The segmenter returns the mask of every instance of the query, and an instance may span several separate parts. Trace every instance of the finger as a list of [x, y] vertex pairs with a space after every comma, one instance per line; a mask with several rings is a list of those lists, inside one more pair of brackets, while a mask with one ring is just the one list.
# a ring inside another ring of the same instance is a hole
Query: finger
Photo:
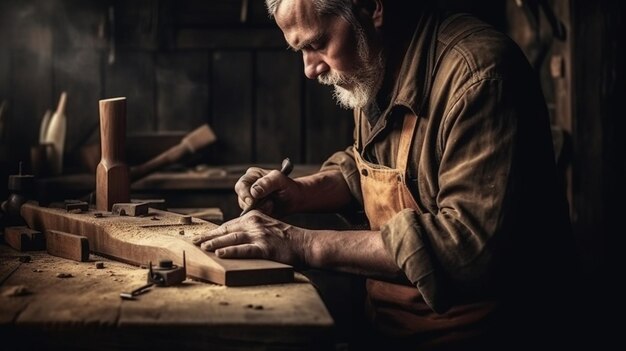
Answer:
[[272, 170], [264, 176], [255, 181], [252, 185], [249, 191], [251, 195], [255, 198], [262, 198], [284, 187], [286, 176], [280, 172], [276, 170]]
[[221, 248], [243, 244], [249, 243], [249, 236], [244, 232], [235, 232], [229, 234], [217, 237], [207, 241], [201, 244], [201, 249], [208, 251], [213, 251]]
[[208, 233], [203, 233], [205, 234], [199, 234], [192, 238], [192, 243], [196, 245], [199, 245], [204, 242], [212, 239], [219, 236], [220, 235], [216, 235]]
[[250, 190], [251, 186], [259, 179], [269, 172], [268, 171], [260, 168], [254, 167], [250, 167], [246, 172], [236, 183], [234, 189], [237, 194], [239, 199], [246, 205], [241, 208], [248, 206], [252, 203], [253, 196], [251, 195]]
[[[248, 200], [247, 201], [240, 197], [238, 197], [238, 204], [239, 206], [242, 210], [248, 207], [252, 202], [251, 197], [247, 197]], [[250, 202], [250, 204], [247, 203]]]
[[244, 244], [242, 245], [232, 246], [216, 250], [215, 253], [219, 258], [264, 258], [262, 251], [257, 245], [251, 244]]
[[205, 233], [200, 234], [193, 238], [192, 242], [197, 245], [212, 239], [218, 237], [228, 234], [232, 232], [240, 231], [241, 225], [239, 222], [239, 217], [224, 223], [218, 227]]

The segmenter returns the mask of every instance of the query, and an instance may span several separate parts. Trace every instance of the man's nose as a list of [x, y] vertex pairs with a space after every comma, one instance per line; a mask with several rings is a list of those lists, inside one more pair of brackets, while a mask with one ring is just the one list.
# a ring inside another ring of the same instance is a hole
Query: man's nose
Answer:
[[329, 69], [328, 65], [324, 62], [318, 54], [310, 52], [303, 52], [304, 72], [307, 78], [311, 79], [315, 79], [321, 74], [325, 73]]

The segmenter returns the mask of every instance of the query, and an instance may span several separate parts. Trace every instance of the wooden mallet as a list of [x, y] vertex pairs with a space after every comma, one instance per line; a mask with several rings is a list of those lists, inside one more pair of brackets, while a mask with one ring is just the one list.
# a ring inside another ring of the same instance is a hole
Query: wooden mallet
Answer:
[[101, 160], [96, 169], [96, 208], [100, 211], [111, 211], [113, 204], [118, 203], [126, 203], [130, 202], [130, 188], [129, 169], [125, 161], [126, 123], [126, 98], [123, 97], [99, 100], [100, 118], [101, 150]]

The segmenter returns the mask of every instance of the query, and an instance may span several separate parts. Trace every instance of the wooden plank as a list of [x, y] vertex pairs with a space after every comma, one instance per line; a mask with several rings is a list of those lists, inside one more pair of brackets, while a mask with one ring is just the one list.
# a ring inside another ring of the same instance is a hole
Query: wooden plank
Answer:
[[136, 50], [136, 49], [147, 50], [154, 50], [158, 49], [160, 20], [159, 11], [159, 3], [151, 0], [137, 0], [133, 1], [114, 1], [113, 12], [116, 33], [123, 33], [123, 35], [118, 34], [114, 37], [117, 48]]
[[157, 129], [169, 131], [189, 131], [207, 122], [209, 117], [209, 85], [208, 74], [209, 58], [207, 52], [179, 52], [175, 53], [162, 53], [157, 56], [156, 69], [157, 99]]
[[588, 2], [577, 0], [572, 2], [571, 35], [573, 55], [573, 104], [574, 117], [573, 126], [574, 162], [573, 166], [574, 228], [580, 242], [581, 251], [586, 261], [587, 275], [595, 278], [594, 284], [604, 284], [606, 291], [599, 290], [598, 296], [605, 300], [607, 310], [613, 299], [607, 298], [613, 287], [605, 283], [610, 281], [621, 261], [617, 251], [622, 239], [621, 231], [612, 228], [620, 228], [623, 214], [621, 203], [626, 193], [623, 180], [626, 176], [625, 158], [626, 140], [621, 134], [626, 126], [623, 117], [623, 102], [626, 89], [626, 68], [623, 63], [626, 59], [626, 49], [621, 45], [625, 24], [626, 3], [621, 2]]
[[55, 38], [55, 50], [64, 51], [81, 51], [85, 49], [93, 51], [107, 49], [108, 41], [106, 26], [106, 18], [111, 1], [106, 1], [88, 2], [81, 0], [58, 0], [49, 2], [55, 7], [49, 10], [54, 12], [60, 22], [53, 27]]
[[12, 84], [13, 92], [10, 109], [10, 117], [5, 126], [5, 135], [9, 144], [13, 147], [13, 157], [23, 160], [29, 160], [29, 146], [38, 143], [38, 133], [41, 120], [46, 110], [55, 108], [58, 96], [53, 99], [51, 90], [52, 72], [51, 48], [44, 46], [36, 50], [14, 50], [12, 60]]
[[236, 25], [240, 23], [241, 1], [223, 0], [214, 0], [210, 1], [202, 0], [188, 0], [184, 1], [176, 1], [176, 6], [172, 8], [176, 15], [176, 25], [180, 27], [222, 26], [227, 25]]
[[213, 94], [212, 125], [218, 138], [212, 158], [216, 164], [224, 164], [247, 163], [251, 162], [253, 158], [252, 149], [253, 132], [252, 113], [253, 102], [252, 97], [252, 62], [253, 55], [249, 52], [237, 51], [233, 52], [225, 51], [217, 51], [212, 56], [212, 90]]
[[[8, 99], [10, 95], [10, 91], [11, 65], [11, 50], [4, 50], [0, 50], [0, 104], [4, 100]], [[0, 134], [0, 141], [2, 137]], [[2, 30], [0, 27], [0, 33]], [[1, 36], [0, 40], [2, 40]]]
[[256, 26], [267, 26], [276, 30], [280, 36], [283, 41], [283, 45], [285, 45], [284, 40], [282, 33], [276, 25], [274, 21], [268, 16], [268, 13], [266, 8], [265, 1], [247, 1], [248, 5], [247, 23]]
[[154, 101], [155, 84], [154, 73], [154, 59], [152, 53], [148, 52], [117, 52], [115, 64], [110, 65], [106, 64], [104, 78], [105, 84], [104, 97], [108, 98], [125, 96], [128, 102], [127, 109], [127, 134], [143, 133], [155, 130], [156, 123]]
[[80, 262], [85, 262], [89, 260], [89, 242], [87, 237], [81, 235], [77, 235], [56, 230], [45, 230], [46, 244], [46, 249], [48, 253], [54, 256], [60, 257]]
[[332, 96], [332, 87], [322, 85], [315, 81], [307, 79], [305, 87], [305, 116], [304, 120], [305, 128], [305, 162], [312, 164], [320, 164], [335, 152], [345, 149], [353, 143], [353, 134], [354, 124], [352, 115], [352, 111], [344, 109], [338, 106]]
[[41, 250], [45, 249], [45, 237], [43, 233], [39, 231], [31, 229], [25, 226], [14, 226], [4, 228], [4, 239], [7, 244], [16, 250], [20, 251]]
[[[186, 252], [188, 276], [201, 280], [229, 286], [238, 286], [289, 282], [293, 280], [293, 267], [272, 261], [251, 259], [239, 260], [218, 259], [214, 254], [202, 250], [191, 242], [192, 237], [216, 227], [217, 225], [192, 217], [192, 224], [186, 225], [180, 224], [180, 215], [168, 212], [151, 209], [148, 216], [142, 217], [115, 216], [108, 212], [102, 212], [102, 217], [96, 217], [93, 211], [82, 214], [68, 213], [61, 209], [45, 208], [32, 203], [22, 205], [21, 214], [30, 228], [41, 230], [57, 230], [88, 237], [91, 251], [136, 265], [143, 265], [150, 261], [156, 262], [164, 258], [172, 259], [175, 264], [182, 265], [182, 251]], [[184, 236], [179, 233], [184, 230]]]
[[175, 41], [176, 49], [217, 49], [222, 50], [227, 49], [231, 50], [254, 49], [265, 49], [269, 48], [282, 49], [286, 47], [285, 41], [279, 29], [275, 28], [248, 28], [210, 29], [184, 28], [177, 31]]
[[27, 168], [30, 157], [29, 146], [37, 144], [39, 125], [42, 117], [47, 109], [54, 109], [59, 96], [54, 97], [52, 93], [52, 57], [54, 37], [49, 17], [53, 12], [54, 5], [47, 7], [35, 6], [31, 3], [17, 1], [8, 4], [8, 9], [6, 27], [8, 36], [7, 40], [2, 42], [3, 50], [11, 48], [11, 83], [10, 118], [5, 126], [5, 131], [8, 143], [11, 149], [11, 158], [24, 161]]
[[255, 87], [257, 111], [256, 128], [255, 161], [260, 162], [279, 162], [286, 157], [290, 157], [293, 162], [298, 163], [302, 161], [302, 148], [303, 142], [302, 138], [301, 109], [301, 83], [303, 75], [301, 68], [301, 58], [295, 53], [287, 51], [276, 52], [268, 51], [258, 53], [256, 66], [258, 67]]

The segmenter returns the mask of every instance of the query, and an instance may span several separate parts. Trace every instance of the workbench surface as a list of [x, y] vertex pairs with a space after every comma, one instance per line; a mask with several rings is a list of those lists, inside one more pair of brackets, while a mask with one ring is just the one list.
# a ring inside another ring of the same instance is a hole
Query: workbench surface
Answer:
[[[18, 252], [4, 244], [0, 244], [0, 335], [3, 349], [27, 349], [65, 346], [94, 349], [170, 349], [174, 348], [195, 349], [249, 349], [270, 350], [327, 349], [332, 348], [333, 321], [316, 290], [306, 277], [298, 273], [294, 283], [241, 287], [229, 287], [200, 282], [187, 279], [182, 285], [174, 287], [155, 287], [135, 300], [121, 300], [120, 292], [128, 292], [146, 283], [147, 270], [111, 260], [91, 254], [89, 262], [77, 262], [48, 255], [45, 251]], [[21, 263], [18, 256], [30, 256], [30, 262]], [[95, 262], [104, 262], [104, 269], [96, 268]], [[71, 274], [69, 278], [60, 278], [59, 274]]]

